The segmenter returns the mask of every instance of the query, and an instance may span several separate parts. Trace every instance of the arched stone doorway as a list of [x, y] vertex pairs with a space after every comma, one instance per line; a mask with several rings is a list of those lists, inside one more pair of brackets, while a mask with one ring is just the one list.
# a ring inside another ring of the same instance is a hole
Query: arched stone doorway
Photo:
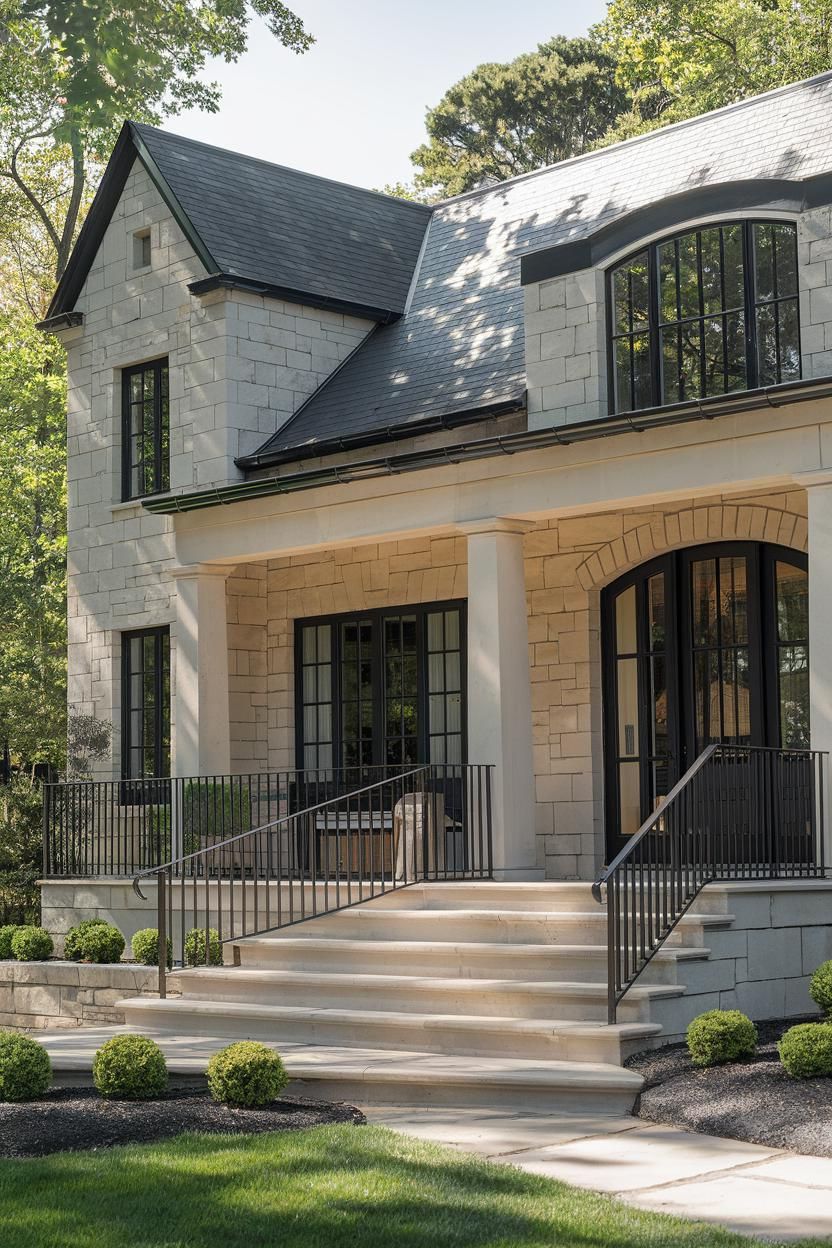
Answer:
[[803, 749], [809, 745], [808, 625], [808, 580], [806, 556], [792, 548], [765, 542], [733, 541], [680, 548], [633, 568], [602, 591], [602, 666], [604, 709], [605, 800], [608, 856], [615, 853], [707, 745], [715, 742]]

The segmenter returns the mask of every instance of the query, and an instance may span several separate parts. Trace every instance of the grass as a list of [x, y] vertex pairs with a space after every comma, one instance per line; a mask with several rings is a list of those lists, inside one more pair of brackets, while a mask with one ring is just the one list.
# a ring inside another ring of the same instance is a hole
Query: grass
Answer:
[[636, 1211], [611, 1199], [401, 1136], [387, 1129], [339, 1125], [292, 1133], [250, 1136], [184, 1135], [162, 1144], [60, 1154], [41, 1159], [0, 1162], [0, 1244], [7, 1248], [281, 1248], [572, 1248], [751, 1248], [756, 1241], [672, 1217]]

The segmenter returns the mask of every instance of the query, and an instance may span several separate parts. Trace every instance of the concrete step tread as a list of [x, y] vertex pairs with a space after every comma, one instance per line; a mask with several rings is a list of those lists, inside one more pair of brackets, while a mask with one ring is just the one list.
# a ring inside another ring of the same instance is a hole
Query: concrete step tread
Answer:
[[622, 1038], [645, 1037], [661, 1033], [660, 1024], [640, 1023], [621, 1023], [613, 1025], [581, 1020], [544, 1020], [484, 1015], [418, 1014], [402, 1011], [375, 1011], [315, 1006], [280, 1006], [258, 1003], [204, 1000], [197, 998], [167, 998], [163, 1000], [149, 997], [125, 998], [119, 1005], [127, 1011], [175, 1015], [183, 1013], [217, 1016], [219, 1026], [224, 1018], [253, 1018], [274, 1021], [322, 1021], [341, 1024], [404, 1027], [416, 1029], [447, 1028], [473, 1032], [495, 1031], [544, 1036], [567, 1033], [578, 1036], [617, 1035]]
[[[345, 952], [389, 952], [405, 958], [408, 953], [421, 955], [432, 951], [465, 954], [480, 953], [515, 958], [542, 958], [554, 955], [560, 957], [607, 956], [607, 944], [531, 944], [477, 941], [411, 941], [376, 939], [363, 939], [284, 935], [288, 928], [280, 932], [240, 938], [231, 942], [242, 950], [256, 950], [261, 946], [269, 950], [284, 948], [327, 951], [337, 948]], [[702, 947], [663, 946], [653, 957], [673, 961], [702, 959], [709, 957], [709, 949]]]
[[[409, 1051], [271, 1042], [270, 1047], [277, 1048], [292, 1079], [360, 1079], [366, 1082], [394, 1082], [404, 1084], [486, 1085], [554, 1089], [570, 1087], [601, 1091], [619, 1089], [636, 1093], [644, 1083], [638, 1073], [613, 1064], [497, 1057], [462, 1057], [418, 1051]], [[118, 1034], [143, 1034], [155, 1040], [164, 1052], [170, 1072], [175, 1075], [202, 1075], [211, 1056], [229, 1042], [226, 1037], [190, 1035], [159, 1028], [127, 1027], [79, 1028], [64, 1032], [44, 1032], [39, 1038], [49, 1053], [55, 1073], [90, 1073], [94, 1054], [105, 1041]]]
[[[219, 981], [230, 984], [238, 980], [277, 986], [281, 984], [309, 986], [324, 988], [350, 986], [383, 989], [400, 986], [410, 991], [459, 991], [473, 994], [492, 991], [512, 995], [567, 995], [579, 997], [607, 996], [606, 982], [538, 980], [529, 981], [500, 978], [483, 978], [388, 974], [290, 971], [246, 966], [225, 966], [221, 967], [201, 967], [171, 972], [169, 978], [179, 986], [183, 980], [191, 988]], [[644, 984], [632, 986], [627, 995], [629, 1000], [676, 996], [685, 992], [681, 985]]]
[[[570, 923], [593, 921], [606, 921], [606, 910], [600, 907], [594, 910], [517, 910], [465, 907], [441, 910], [442, 921], [456, 919], [479, 919], [503, 922], [547, 922]], [[353, 919], [391, 917], [416, 921], [427, 919], [437, 923], [437, 911], [429, 908], [411, 908], [395, 906], [374, 906], [370, 904], [357, 904], [350, 907], [316, 915], [316, 919], [348, 918]], [[679, 921], [678, 925], [691, 926], [720, 926], [732, 924], [735, 916], [724, 913], [706, 914], [686, 913]]]

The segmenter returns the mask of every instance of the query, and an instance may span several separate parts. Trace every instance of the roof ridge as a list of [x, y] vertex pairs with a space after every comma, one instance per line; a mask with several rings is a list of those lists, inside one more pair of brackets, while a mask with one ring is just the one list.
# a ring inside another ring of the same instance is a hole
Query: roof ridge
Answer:
[[391, 203], [426, 212], [430, 215], [434, 206], [416, 201], [406, 199], [337, 179], [241, 152], [237, 150], [198, 140], [161, 127], [139, 122], [130, 121], [130, 125], [141, 134], [151, 133], [216, 152], [221, 153], [274, 170], [280, 170], [334, 186], [350, 190]]
[[715, 117], [756, 105], [767, 99], [807, 88], [832, 79], [832, 68], [814, 76], [774, 88], [767, 91], [676, 122], [618, 142], [602, 148], [597, 148], [536, 169], [525, 172], [490, 186], [475, 188], [438, 201], [433, 205], [434, 209], [440, 209], [455, 203], [478, 196], [484, 196], [498, 192], [506, 187], [547, 174], [565, 167], [588, 161], [687, 127], [698, 125]]

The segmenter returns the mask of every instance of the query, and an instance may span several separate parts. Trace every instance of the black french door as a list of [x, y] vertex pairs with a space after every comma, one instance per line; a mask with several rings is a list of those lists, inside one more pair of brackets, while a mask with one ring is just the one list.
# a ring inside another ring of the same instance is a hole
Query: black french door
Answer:
[[607, 850], [610, 857], [633, 834], [703, 749], [713, 743], [798, 749], [809, 747], [808, 637], [808, 581], [805, 555], [766, 543], [741, 542], [694, 547], [663, 556], [630, 572], [603, 592], [602, 613]]

